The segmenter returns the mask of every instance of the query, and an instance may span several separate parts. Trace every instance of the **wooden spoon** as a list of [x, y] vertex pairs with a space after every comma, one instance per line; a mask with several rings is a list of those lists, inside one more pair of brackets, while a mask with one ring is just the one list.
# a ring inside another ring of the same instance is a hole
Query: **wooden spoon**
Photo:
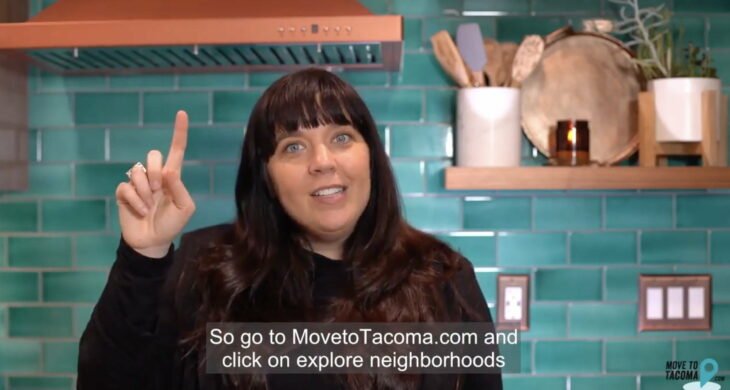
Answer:
[[545, 43], [542, 37], [538, 35], [527, 35], [523, 40], [518, 48], [513, 61], [512, 70], [512, 80], [510, 85], [514, 87], [520, 87], [522, 83], [535, 68], [541, 59], [545, 44]]
[[488, 76], [490, 82], [489, 86], [501, 86], [505, 78], [503, 74], [503, 55], [499, 43], [495, 40], [487, 37], [484, 41], [484, 49], [489, 60], [485, 66], [484, 71]]
[[501, 69], [503, 74], [501, 86], [510, 86], [512, 78], [511, 79], [513, 61], [518, 48], [518, 45], [512, 42], [505, 42], [501, 43], [502, 61], [502, 67]]
[[470, 87], [470, 72], [466, 66], [456, 46], [447, 30], [442, 30], [432, 35], [430, 39], [437, 59], [444, 71], [461, 87]]

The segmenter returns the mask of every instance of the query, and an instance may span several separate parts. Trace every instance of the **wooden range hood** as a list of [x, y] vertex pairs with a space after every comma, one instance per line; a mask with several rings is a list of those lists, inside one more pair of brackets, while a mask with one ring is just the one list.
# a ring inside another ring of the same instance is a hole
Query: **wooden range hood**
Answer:
[[403, 23], [401, 15], [374, 15], [356, 0], [138, 0], [59, 0], [26, 22], [16, 23], [0, 23], [0, 52], [12, 53], [59, 74], [137, 73], [174, 71], [285, 70], [307, 66], [323, 66], [346, 69], [377, 69], [393, 71], [400, 69], [403, 41]]

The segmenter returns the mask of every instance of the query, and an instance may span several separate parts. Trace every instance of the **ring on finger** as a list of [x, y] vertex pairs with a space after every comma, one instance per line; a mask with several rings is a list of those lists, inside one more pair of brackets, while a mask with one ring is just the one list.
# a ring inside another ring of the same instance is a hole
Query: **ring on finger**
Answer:
[[141, 167], [142, 171], [146, 173], [147, 171], [143, 164], [140, 162], [136, 162], [135, 165], [126, 172], [127, 177], [131, 179], [132, 172], [135, 168], [140, 167]]

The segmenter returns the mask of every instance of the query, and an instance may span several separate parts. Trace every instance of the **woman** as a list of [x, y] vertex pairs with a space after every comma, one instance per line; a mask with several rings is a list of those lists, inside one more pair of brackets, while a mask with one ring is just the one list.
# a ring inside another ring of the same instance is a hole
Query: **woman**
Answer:
[[206, 375], [203, 364], [206, 322], [287, 322], [292, 321], [387, 322], [492, 321], [470, 263], [437, 239], [408, 225], [402, 217], [393, 173], [368, 109], [353, 88], [334, 75], [323, 70], [309, 69], [286, 75], [271, 85], [255, 105], [245, 134], [235, 193], [237, 212], [235, 222], [208, 227], [183, 234], [177, 252], [172, 244], [196, 208], [180, 178], [187, 136], [187, 118], [184, 112], [178, 112], [171, 147], [164, 167], [160, 151], [149, 151], [146, 168], [138, 163], [127, 173], [131, 181], [121, 183], [116, 190], [122, 236], [109, 279], [80, 342], [78, 387], [82, 389], [258, 389], [501, 389], [500, 375], [390, 375], [386, 374], [298, 375]]

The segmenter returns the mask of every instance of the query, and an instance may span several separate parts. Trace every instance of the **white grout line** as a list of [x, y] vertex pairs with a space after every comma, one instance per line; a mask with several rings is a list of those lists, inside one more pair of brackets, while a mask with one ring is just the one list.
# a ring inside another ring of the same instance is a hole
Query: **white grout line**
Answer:
[[427, 93], [425, 89], [423, 89], [421, 93], [421, 121], [425, 123], [427, 116], [428, 112], [427, 111]]
[[6, 261], [9, 267], [9, 238], [7, 237], [3, 237], [2, 240], [4, 242], [3, 253], [3, 258], [7, 260]]
[[705, 263], [709, 265], [712, 264], [712, 247], [711, 242], [713, 230], [709, 229], [707, 231], [706, 238], [706, 258]]
[[214, 195], [215, 193], [215, 165], [213, 164], [207, 164], [208, 170], [209, 183], [209, 187], [208, 194], [210, 195]]
[[530, 374], [534, 374], [536, 370], [536, 353], [537, 341], [533, 340], [529, 341], [531, 345], [531, 361]]
[[536, 282], [535, 284], [536, 279], [537, 267], [532, 267], [529, 272], [530, 272], [530, 276], [529, 285], [528, 287], [530, 291], [530, 295], [528, 303], [532, 306], [536, 301]]
[[460, 198], [459, 207], [460, 227], [463, 229], [465, 225], [465, 202], [463, 198], [461, 200]]
[[109, 161], [111, 160], [110, 151], [111, 146], [110, 143], [111, 129], [107, 126], [104, 130], [104, 161]]
[[9, 311], [7, 308], [7, 306], [3, 306], [2, 309], [4, 312], [3, 324], [5, 332], [1, 335], [0, 336], [7, 337], [9, 336], [9, 324], [10, 326], [9, 318]]
[[[76, 110], [76, 98], [77, 94], [75, 92], [71, 92], [73, 93], [70, 93], [70, 106], [73, 126], [77, 125]], [[69, 93], [67, 92], [63, 92], [67, 94]]]
[[494, 253], [495, 265], [499, 266], [502, 262], [500, 258], [499, 251], [500, 240], [499, 237], [499, 233], [496, 233], [493, 235], [494, 239]]
[[72, 161], [70, 165], [71, 183], [71, 194], [70, 199], [77, 199], [76, 182], [76, 173], [77, 162]]
[[212, 125], [214, 121], [214, 111], [213, 107], [214, 101], [214, 92], [211, 90], [212, 91], [208, 91], [208, 114], [207, 112], [208, 118], [207, 123], [208, 125]]
[[36, 141], [35, 145], [36, 151], [36, 162], [41, 162], [42, 160], [42, 136], [43, 132], [41, 129], [37, 129], [36, 132]]
[[[419, 164], [419, 169], [421, 177], [421, 187], [425, 193], [428, 189], [428, 183], [427, 170], [426, 161], [420, 159]], [[462, 229], [463, 227], [463, 217], [462, 219]], [[463, 204], [463, 199], [462, 202]]]
[[145, 125], [144, 120], [144, 96], [145, 96], [144, 92], [139, 91], [138, 94], [138, 126], [142, 127]]
[[390, 143], [391, 135], [390, 137], [391, 130], [390, 125], [386, 125], [384, 129], [385, 145], [386, 153], [390, 158], [391, 152], [391, 147]]
[[36, 232], [38, 233], [42, 232], [43, 223], [42, 212], [42, 205], [43, 201], [44, 200], [40, 199], [36, 201], [36, 209], [37, 217], [36, 219], [37, 223]]
[[94, 302], [65, 301], [59, 302], [38, 302], [23, 301], [19, 302], [3, 302], [3, 305], [14, 308], [18, 307], [29, 308], [65, 308], [72, 307], [75, 305], [80, 305], [85, 306], [94, 304]]
[[45, 370], [45, 364], [44, 364], [46, 352], [46, 342], [49, 339], [45, 337], [40, 340], [39, 341], [40, 345], [39, 364], [40, 372], [44, 372]]
[[43, 296], [43, 283], [44, 281], [43, 276], [43, 272], [38, 271], [40, 272], [37, 272], [38, 290], [38, 303], [44, 303]]
[[111, 209], [111, 201], [107, 200], [105, 200], [105, 206], [106, 222], [104, 232], [108, 234], [111, 233], [112, 229], [111, 226], [112, 222]]
[[77, 258], [77, 253], [76, 249], [78, 236], [79, 235], [71, 233], [70, 237], [71, 251], [71, 260], [70, 267], [72, 270], [76, 268], [77, 263], [76, 256]]
[[602, 281], [601, 279], [602, 287], [602, 301], [606, 301], [608, 300], [607, 289], [607, 278], [608, 266], [603, 265], [602, 270]]
[[77, 305], [72, 305], [71, 308], [71, 335], [72, 337], [76, 337], [76, 330], [77, 326], [76, 322], [76, 317]]
[[536, 232], [535, 211], [536, 195], [531, 195], [530, 198], [530, 231], [534, 232], [535, 230]]

